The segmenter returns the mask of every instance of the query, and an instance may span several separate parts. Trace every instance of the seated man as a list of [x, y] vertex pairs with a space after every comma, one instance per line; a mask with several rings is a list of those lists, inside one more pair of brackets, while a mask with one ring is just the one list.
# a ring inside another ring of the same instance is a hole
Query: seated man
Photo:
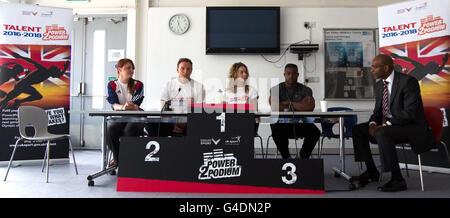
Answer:
[[391, 180], [377, 189], [380, 191], [387, 192], [392, 192], [406, 190], [407, 186], [401, 174], [397, 157], [395, 145], [401, 143], [410, 143], [414, 151], [421, 153], [431, 149], [431, 145], [435, 144], [435, 140], [425, 118], [420, 90], [418, 82], [414, 77], [394, 71], [393, 61], [389, 55], [382, 54], [375, 57], [372, 63], [371, 71], [375, 79], [380, 79], [376, 84], [375, 89], [376, 97], [375, 108], [368, 122], [356, 125], [353, 129], [353, 143], [355, 155], [355, 161], [364, 161], [368, 170], [358, 176], [351, 177], [351, 181], [359, 182], [363, 186], [372, 181], [379, 179], [379, 174], [376, 167], [370, 150], [369, 141], [379, 145], [380, 156], [384, 170], [392, 173]]
[[[294, 64], [286, 64], [284, 72], [285, 81], [276, 86], [271, 88], [270, 92], [269, 103], [271, 105], [272, 111], [313, 111], [315, 106], [315, 101], [312, 95], [312, 90], [304, 85], [297, 82], [299, 74], [298, 71], [298, 67]], [[289, 146], [289, 138], [300, 137], [304, 137], [304, 142], [300, 152], [300, 158], [307, 159], [309, 158], [316, 144], [320, 137], [320, 131], [313, 123], [276, 123], [275, 124], [271, 124], [272, 136], [277, 147], [284, 159], [290, 158], [288, 144]]]
[[[162, 92], [161, 97], [161, 101], [162, 107], [166, 110], [170, 110], [175, 112], [186, 113], [188, 112], [188, 104], [194, 104], [203, 103], [205, 94], [205, 90], [202, 84], [196, 81], [191, 78], [192, 70], [192, 61], [187, 58], [180, 58], [177, 64], [178, 77], [167, 82]], [[186, 131], [187, 123], [174, 123], [172, 124], [161, 124], [160, 128], [161, 136], [182, 136], [186, 135]]]

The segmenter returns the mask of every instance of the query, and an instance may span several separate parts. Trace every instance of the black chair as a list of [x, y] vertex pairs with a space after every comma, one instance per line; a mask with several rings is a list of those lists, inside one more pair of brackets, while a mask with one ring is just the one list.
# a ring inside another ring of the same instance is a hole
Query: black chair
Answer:
[[[327, 119], [325, 119], [321, 121], [322, 134], [321, 135], [322, 139], [319, 141], [318, 152], [318, 158], [320, 158], [322, 153], [323, 143], [324, 139], [327, 138], [329, 139], [334, 138], [339, 138], [339, 134], [337, 134], [333, 133], [333, 127], [337, 122], [331, 122]], [[355, 114], [354, 116], [348, 117], [344, 117], [344, 139], [350, 139], [352, 136], [352, 132], [353, 126], [357, 124], [357, 117]], [[328, 112], [337, 111], [352, 111], [352, 109], [351, 108], [343, 107], [332, 107], [327, 109]]]

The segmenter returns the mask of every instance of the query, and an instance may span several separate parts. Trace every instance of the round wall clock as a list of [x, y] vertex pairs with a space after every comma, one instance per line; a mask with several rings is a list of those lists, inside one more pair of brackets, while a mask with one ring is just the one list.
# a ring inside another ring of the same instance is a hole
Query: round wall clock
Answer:
[[187, 16], [183, 14], [176, 14], [172, 16], [169, 21], [169, 29], [176, 34], [180, 35], [186, 33], [189, 28], [190, 24], [190, 22]]

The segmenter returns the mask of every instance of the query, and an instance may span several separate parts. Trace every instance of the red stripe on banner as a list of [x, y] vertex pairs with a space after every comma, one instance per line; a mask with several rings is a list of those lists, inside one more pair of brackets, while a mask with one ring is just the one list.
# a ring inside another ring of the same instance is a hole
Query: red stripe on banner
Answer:
[[447, 39], [444, 37], [441, 38], [435, 41], [429, 46], [421, 52], [420, 51], [420, 55], [426, 55], [434, 49], [439, 46], [446, 42]]
[[[45, 55], [43, 55], [43, 59], [50, 59], [62, 53], [66, 50], [68, 49], [64, 47], [60, 47], [60, 48], [54, 50], [50, 52]], [[41, 52], [43, 52], [42, 50]]]
[[189, 182], [154, 180], [118, 177], [117, 182], [117, 192], [167, 192], [190, 193], [217, 193], [240, 194], [325, 194], [325, 190], [294, 189], [284, 188], [257, 187], [255, 186], [229, 185], [223, 184], [213, 184]]
[[250, 110], [254, 110], [254, 105], [252, 104], [189, 104], [189, 107], [209, 108], [226, 109]]

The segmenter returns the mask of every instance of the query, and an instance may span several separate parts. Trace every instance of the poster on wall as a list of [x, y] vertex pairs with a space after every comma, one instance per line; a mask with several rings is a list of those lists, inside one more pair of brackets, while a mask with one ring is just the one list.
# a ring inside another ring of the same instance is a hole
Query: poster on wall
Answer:
[[365, 100], [374, 98], [374, 94], [373, 87], [375, 81], [370, 71], [371, 60], [376, 56], [376, 31], [373, 29], [341, 29], [324, 29], [325, 46], [325, 98], [330, 99], [356, 99]]
[[[49, 132], [55, 134], [69, 134], [69, 118], [68, 113], [70, 101], [69, 95], [70, 79], [71, 44], [72, 9], [60, 9], [12, 3], [0, 3], [0, 26], [2, 35], [0, 39], [0, 120], [0, 162], [9, 160], [11, 153], [16, 141], [19, 137], [17, 109], [23, 105], [31, 105], [43, 108], [48, 116]], [[19, 144], [14, 160], [32, 160], [43, 159], [45, 150], [46, 142], [32, 142], [26, 140]], [[51, 159], [68, 159], [68, 140], [52, 141], [50, 155]], [[33, 135], [33, 129], [28, 132]]]
[[[450, 73], [449, 69], [450, 37], [450, 30], [448, 26], [450, 17], [448, 10], [450, 7], [450, 1], [446, 0], [417, 0], [381, 7], [378, 9], [380, 52], [391, 56], [394, 61], [394, 70], [404, 73], [416, 78], [419, 82], [424, 106], [435, 107], [440, 108], [444, 115], [443, 135], [441, 140], [450, 146], [449, 140], [448, 119], [447, 114], [450, 107]], [[436, 157], [425, 158], [428, 154], [424, 154], [423, 161], [429, 163], [428, 165], [449, 167], [443, 149], [439, 149], [440, 155], [438, 153]]]

